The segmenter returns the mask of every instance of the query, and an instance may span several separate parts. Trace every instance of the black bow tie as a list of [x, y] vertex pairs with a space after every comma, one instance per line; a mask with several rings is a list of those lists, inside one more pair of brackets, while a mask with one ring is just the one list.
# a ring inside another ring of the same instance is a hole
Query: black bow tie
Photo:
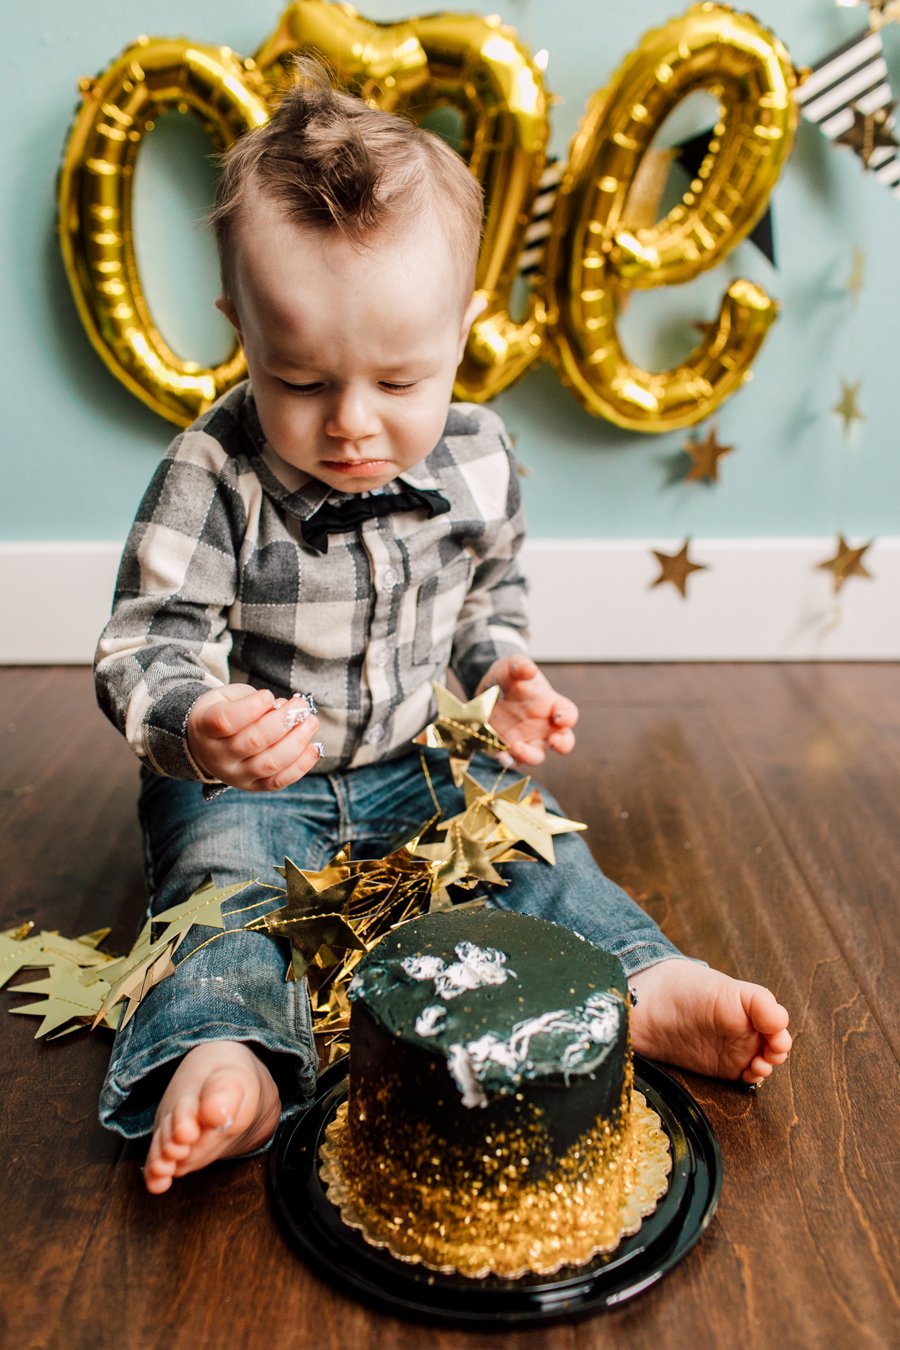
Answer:
[[354, 498], [339, 505], [325, 503], [308, 519], [301, 523], [301, 532], [305, 543], [318, 552], [324, 554], [328, 552], [328, 534], [346, 532], [354, 529], [365, 520], [400, 511], [423, 509], [429, 518], [450, 510], [450, 503], [437, 491], [406, 487], [395, 493], [382, 493]]

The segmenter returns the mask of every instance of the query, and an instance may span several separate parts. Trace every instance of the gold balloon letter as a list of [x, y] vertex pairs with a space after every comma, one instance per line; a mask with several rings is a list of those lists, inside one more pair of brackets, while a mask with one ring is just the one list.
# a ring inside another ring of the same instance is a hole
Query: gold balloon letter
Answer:
[[243, 63], [227, 49], [171, 40], [141, 38], [96, 80], [83, 82], [84, 106], [79, 110], [66, 149], [59, 182], [59, 228], [64, 262], [82, 321], [96, 350], [117, 377], [156, 412], [181, 425], [187, 424], [244, 374], [243, 354], [237, 348], [218, 368], [207, 369], [176, 356], [155, 328], [137, 274], [132, 233], [131, 204], [135, 159], [143, 136], [152, 128], [154, 117], [171, 108], [195, 113], [218, 146], [225, 147], [247, 128], [263, 123], [268, 115], [251, 62]]
[[[660, 373], [647, 372], [628, 360], [618, 338], [616, 320], [624, 291], [683, 282], [718, 264], [758, 221], [791, 147], [797, 116], [792, 93], [797, 80], [784, 46], [752, 17], [706, 2], [645, 36], [605, 89], [593, 97], [573, 145], [566, 176], [557, 201], [546, 263], [547, 310], [552, 331], [551, 353], [563, 379], [590, 411], [626, 428], [653, 433], [690, 425], [704, 418], [743, 383], [777, 309], [764, 290], [744, 279], [733, 282], [723, 298], [718, 321], [683, 365]], [[696, 182], [664, 219], [646, 229], [628, 229], [629, 191], [642, 158], [666, 117], [683, 98], [701, 88], [717, 95], [721, 114]]]

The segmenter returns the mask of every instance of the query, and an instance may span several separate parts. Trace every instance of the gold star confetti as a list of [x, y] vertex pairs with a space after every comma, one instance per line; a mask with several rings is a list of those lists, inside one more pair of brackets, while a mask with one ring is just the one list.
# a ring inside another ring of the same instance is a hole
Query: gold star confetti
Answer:
[[350, 898], [358, 884], [358, 877], [346, 878], [321, 890], [317, 889], [311, 873], [302, 871], [287, 857], [284, 870], [287, 883], [287, 897], [285, 905], [250, 922], [247, 927], [288, 938], [292, 949], [292, 975], [297, 980], [306, 975], [322, 948], [365, 950], [365, 945], [356, 934], [345, 914]]
[[858, 247], [854, 246], [850, 273], [845, 284], [845, 289], [850, 296], [855, 307], [865, 286], [865, 270], [867, 258], [866, 252]]
[[458, 786], [462, 784], [463, 773], [475, 753], [480, 751], [495, 756], [509, 755], [509, 747], [488, 723], [500, 692], [499, 686], [493, 686], [474, 698], [464, 703], [436, 682], [433, 686], [437, 708], [437, 718], [413, 739], [413, 743], [447, 750], [454, 782]]
[[548, 813], [538, 790], [534, 789], [525, 799], [515, 802], [500, 798], [494, 800], [492, 809], [514, 839], [525, 843], [550, 864], [555, 864], [555, 853], [552, 840], [552, 836], [587, 829], [585, 824]]
[[214, 886], [212, 878], [209, 874], [202, 886], [185, 901], [168, 909], [152, 918], [151, 926], [154, 931], [159, 925], [166, 924], [164, 931], [154, 940], [164, 943], [181, 936], [193, 925], [202, 925], [224, 930], [225, 924], [221, 911], [222, 903], [243, 891], [252, 883], [247, 881], [220, 888]]
[[866, 114], [854, 103], [849, 106], [854, 120], [849, 128], [834, 138], [836, 144], [846, 145], [857, 153], [867, 169], [876, 150], [881, 148], [896, 149], [898, 145], [892, 130], [894, 102], [872, 113]]
[[847, 579], [854, 575], [872, 579], [872, 575], [863, 564], [862, 559], [867, 550], [872, 546], [873, 540], [858, 548], [850, 548], [842, 534], [838, 534], [835, 555], [831, 558], [815, 565], [816, 569], [832, 571], [835, 594], [839, 591]]
[[862, 381], [850, 382], [841, 377], [841, 397], [838, 402], [831, 410], [841, 418], [843, 423], [843, 432], [845, 436], [850, 432], [854, 421], [865, 421], [865, 416], [859, 407], [858, 396]]
[[683, 598], [686, 598], [687, 578], [693, 571], [708, 570], [709, 565], [696, 563], [687, 558], [691, 540], [687, 539], [676, 555], [667, 555], [656, 550], [651, 550], [662, 568], [660, 574], [651, 584], [651, 588], [667, 583], [674, 585], [679, 591]]
[[718, 459], [734, 450], [734, 446], [722, 444], [717, 441], [716, 428], [714, 423], [703, 440], [690, 439], [682, 443], [682, 449], [693, 461], [692, 466], [686, 476], [686, 482], [705, 480], [712, 483], [718, 482]]
[[[42, 1020], [35, 1034], [35, 1040], [74, 1022], [76, 1026], [93, 1022], [98, 1015], [109, 989], [105, 981], [97, 979], [89, 986], [84, 985], [82, 970], [76, 964], [60, 960], [43, 979], [16, 986], [15, 993], [35, 993], [43, 996], [39, 1001], [11, 1009], [12, 1014], [39, 1015]], [[117, 1018], [108, 1019], [110, 1025], [115, 1025]]]
[[45, 963], [38, 959], [43, 945], [40, 937], [28, 937], [32, 924], [27, 924], [0, 934], [0, 987], [21, 970], [41, 966]]

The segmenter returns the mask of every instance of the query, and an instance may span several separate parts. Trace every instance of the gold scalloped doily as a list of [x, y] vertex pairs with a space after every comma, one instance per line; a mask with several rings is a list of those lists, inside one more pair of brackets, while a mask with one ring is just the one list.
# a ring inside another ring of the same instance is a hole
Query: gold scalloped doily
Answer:
[[491, 1274], [514, 1280], [526, 1274], [553, 1274], [564, 1266], [585, 1264], [597, 1255], [613, 1251], [624, 1237], [635, 1234], [667, 1191], [671, 1160], [668, 1140], [658, 1116], [635, 1089], [628, 1124], [623, 1131], [600, 1126], [538, 1181], [500, 1182], [489, 1189], [474, 1183], [467, 1191], [410, 1171], [409, 1157], [373, 1160], [355, 1149], [348, 1124], [348, 1103], [344, 1101], [327, 1127], [321, 1149], [320, 1175], [345, 1224], [359, 1230], [370, 1245], [387, 1248], [395, 1258], [442, 1272], [481, 1278]]

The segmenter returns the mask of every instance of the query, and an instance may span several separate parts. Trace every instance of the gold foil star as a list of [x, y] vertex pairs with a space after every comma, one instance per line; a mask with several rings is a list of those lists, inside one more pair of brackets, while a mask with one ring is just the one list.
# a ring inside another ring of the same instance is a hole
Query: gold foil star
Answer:
[[493, 863], [499, 855], [508, 852], [508, 844], [504, 839], [489, 843], [480, 835], [470, 834], [465, 828], [460, 818], [455, 818], [448, 826], [444, 839], [439, 843], [419, 846], [420, 856], [433, 861], [435, 881], [438, 889], [444, 889], [452, 885], [471, 888], [481, 879], [504, 887], [507, 883], [494, 868]]
[[539, 791], [533, 790], [525, 800], [514, 802], [496, 798], [492, 808], [513, 838], [527, 844], [541, 857], [551, 864], [555, 864], [555, 853], [551, 836], [587, 829], [585, 824], [548, 813]]
[[859, 156], [867, 169], [875, 151], [882, 148], [895, 149], [899, 147], [893, 133], [892, 122], [895, 104], [893, 102], [870, 114], [863, 113], [854, 102], [850, 107], [853, 118], [853, 122], [847, 130], [835, 137], [835, 143], [845, 145], [854, 150]]
[[660, 574], [651, 584], [651, 588], [669, 582], [678, 589], [683, 598], [686, 598], [687, 577], [694, 571], [707, 570], [709, 565], [693, 563], [688, 557], [689, 538], [676, 555], [667, 555], [656, 550], [651, 550], [662, 568]]
[[724, 455], [733, 451], [735, 446], [722, 444], [717, 441], [715, 423], [708, 431], [703, 440], [690, 439], [682, 443], [682, 449], [694, 461], [684, 481], [699, 481], [703, 479], [713, 483], [718, 482], [718, 460]]
[[192, 925], [202, 925], [224, 930], [225, 924], [221, 911], [222, 903], [246, 889], [253, 882], [247, 881], [220, 888], [214, 886], [212, 878], [209, 874], [202, 886], [185, 901], [153, 917], [151, 923], [154, 931], [161, 924], [167, 925], [156, 940], [165, 943], [186, 933]]
[[857, 576], [872, 579], [872, 575], [863, 564], [862, 559], [867, 550], [872, 546], [873, 540], [858, 548], [850, 548], [842, 534], [838, 534], [835, 556], [816, 565], [817, 569], [828, 570], [833, 573], [835, 594], [839, 591], [848, 577]]
[[474, 754], [479, 751], [496, 756], [509, 752], [509, 747], [488, 723], [500, 692], [499, 686], [493, 686], [474, 698], [464, 703], [436, 682], [433, 686], [437, 708], [437, 718], [413, 739], [413, 743], [448, 750], [454, 783], [458, 786], [462, 784], [463, 774]]
[[848, 434], [852, 427], [854, 421], [865, 421], [865, 416], [858, 405], [858, 394], [861, 387], [862, 381], [849, 382], [841, 377], [841, 397], [838, 402], [831, 410], [842, 419], [844, 436]]
[[357, 877], [348, 878], [319, 891], [311, 879], [312, 874], [304, 872], [286, 857], [287, 901], [285, 905], [258, 918], [246, 926], [252, 929], [265, 929], [273, 934], [287, 938], [291, 942], [293, 978], [299, 979], [306, 974], [322, 948], [365, 950], [365, 945], [357, 935], [344, 913], [358, 884]]
[[464, 772], [462, 785], [465, 796], [466, 807], [464, 811], [437, 826], [439, 830], [446, 831], [457, 821], [469, 834], [486, 842], [497, 841], [502, 838], [509, 838], [508, 833], [501, 833], [499, 818], [493, 810], [493, 803], [498, 800], [518, 801], [527, 789], [531, 779], [526, 777], [513, 781], [501, 790], [497, 787], [490, 789], [486, 788], [470, 774]]
[[28, 936], [31, 925], [23, 925], [19, 928], [0, 933], [0, 987], [21, 970], [45, 964], [40, 958], [42, 951], [42, 942], [40, 938]]
[[15, 992], [39, 994], [43, 996], [40, 1001], [11, 1009], [12, 1014], [38, 1015], [43, 1019], [35, 1034], [35, 1040], [74, 1022], [78, 1025], [93, 1021], [98, 1014], [110, 987], [102, 980], [97, 980], [88, 987], [83, 983], [80, 968], [72, 963], [60, 961], [45, 978], [17, 986]]

